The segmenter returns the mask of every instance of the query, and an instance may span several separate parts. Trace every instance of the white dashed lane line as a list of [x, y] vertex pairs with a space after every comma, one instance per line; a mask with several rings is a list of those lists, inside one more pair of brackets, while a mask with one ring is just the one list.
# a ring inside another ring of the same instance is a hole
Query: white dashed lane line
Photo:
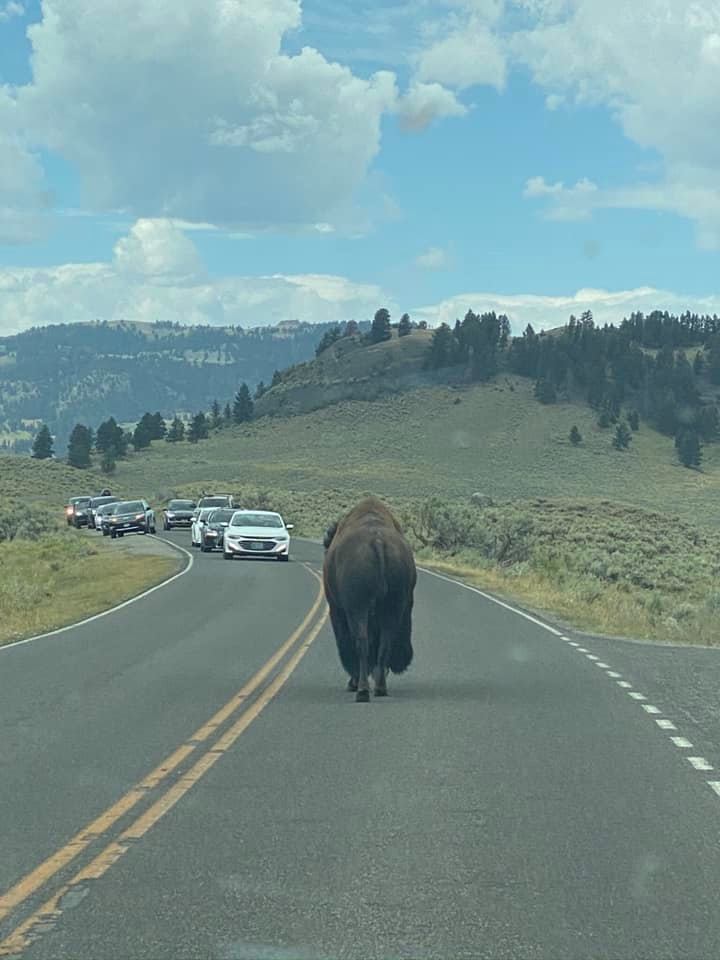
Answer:
[[702, 771], [707, 771], [713, 769], [712, 765], [703, 757], [686, 757], [687, 761], [692, 765], [694, 769]]
[[[658, 727], [664, 731], [677, 731], [676, 725], [669, 719], [659, 716], [662, 712], [659, 708], [647, 702], [647, 697], [639, 691], [634, 690], [631, 683], [623, 678], [621, 674], [611, 669], [610, 665], [606, 663], [573, 640], [561, 635], [561, 639], [596, 666], [605, 671], [608, 678], [614, 680], [617, 686], [628, 694], [629, 698], [638, 703], [646, 714], [652, 715]], [[713, 771], [713, 766], [703, 757], [686, 755], [684, 759], [696, 770], [702, 772]], [[674, 746], [681, 750], [693, 749], [693, 744], [686, 737], [675, 735], [668, 737]], [[716, 794], [720, 797], [720, 781], [705, 781]]]

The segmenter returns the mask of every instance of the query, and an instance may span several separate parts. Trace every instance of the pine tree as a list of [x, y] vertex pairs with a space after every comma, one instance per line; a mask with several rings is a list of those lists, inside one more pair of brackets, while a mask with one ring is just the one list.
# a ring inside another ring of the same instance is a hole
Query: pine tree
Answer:
[[375, 313], [371, 328], [369, 335], [369, 341], [372, 343], [379, 343], [391, 339], [390, 313], [386, 308], [381, 308]]
[[106, 452], [103, 455], [100, 466], [103, 473], [107, 475], [113, 474], [116, 469], [116, 462], [111, 453]]
[[112, 453], [116, 459], [124, 457], [127, 451], [128, 439], [124, 431], [117, 423], [112, 416], [107, 421], [103, 422], [98, 428], [95, 443], [96, 448], [100, 453], [108, 452]]
[[693, 362], [693, 371], [696, 376], [701, 376], [704, 370], [705, 364], [704, 357], [702, 351], [698, 350], [695, 355]]
[[628, 423], [630, 427], [633, 432], [637, 432], [639, 429], [639, 414], [637, 410], [630, 410], [627, 415]]
[[602, 409], [598, 418], [597, 424], [600, 428], [605, 429], [610, 426], [610, 417], [607, 409]]
[[570, 432], [569, 437], [570, 441], [573, 446], [579, 445], [582, 441], [582, 437], [578, 428], [576, 425], [573, 425]]
[[195, 443], [202, 439], [206, 439], [209, 434], [209, 427], [206, 415], [203, 411], [199, 411], [192, 419], [188, 433], [188, 439], [191, 443]]
[[32, 449], [32, 457], [36, 459], [48, 459], [53, 457], [53, 440], [47, 425], [42, 424], [33, 442]]
[[699, 438], [697, 432], [691, 429], [683, 429], [677, 435], [675, 439], [675, 446], [678, 453], [678, 457], [685, 467], [689, 468], [694, 467], [699, 467], [702, 459], [702, 452]]
[[71, 432], [68, 444], [67, 460], [69, 465], [81, 469], [86, 468], [90, 466], [90, 461], [91, 439], [90, 432], [87, 426], [80, 424], [76, 424]]
[[225, 406], [223, 412], [223, 419], [226, 424], [229, 424], [232, 420], [232, 411], [229, 401]]
[[[150, 414], [145, 414], [143, 418], [138, 422], [133, 432], [133, 445], [136, 450], [145, 449], [150, 447], [152, 438], [152, 434], [151, 427], [148, 421]], [[105, 455], [110, 454], [112, 457], [112, 451], [105, 451]]]
[[167, 433], [167, 429], [165, 421], [160, 412], [158, 411], [150, 417], [151, 439], [154, 440], [159, 440], [164, 439]]
[[233, 407], [233, 419], [235, 423], [242, 423], [252, 420], [254, 409], [253, 401], [247, 384], [244, 381], [235, 397]]
[[534, 390], [534, 395], [541, 403], [546, 404], [554, 403], [557, 398], [556, 390], [554, 384], [549, 380], [541, 379], [536, 382]]
[[357, 336], [359, 330], [359, 326], [355, 320], [351, 320], [346, 323], [345, 329], [343, 335], [345, 337], [352, 337]]
[[406, 313], [402, 315], [402, 316], [399, 322], [398, 329], [398, 336], [403, 337], [409, 335], [412, 331], [412, 326], [409, 315]]
[[254, 400], [259, 400], [264, 394], [267, 390], [266, 386], [261, 379], [257, 384], [254, 396]]
[[211, 405], [211, 413], [210, 424], [212, 429], [216, 430], [222, 425], [222, 417], [220, 404], [216, 398]]
[[315, 350], [316, 357], [318, 356], [334, 343], [341, 338], [341, 330], [339, 325], [335, 325], [334, 327], [324, 333]]
[[612, 444], [615, 449], [619, 450], [628, 448], [632, 439], [632, 435], [628, 426], [622, 421], [617, 424], [614, 437], [613, 436]]
[[425, 367], [432, 370], [441, 368], [452, 363], [454, 359], [454, 353], [457, 343], [450, 328], [447, 323], [443, 323], [434, 330], [425, 357]]
[[176, 416], [173, 420], [169, 431], [165, 439], [169, 442], [177, 442], [185, 440], [185, 427], [183, 421]]

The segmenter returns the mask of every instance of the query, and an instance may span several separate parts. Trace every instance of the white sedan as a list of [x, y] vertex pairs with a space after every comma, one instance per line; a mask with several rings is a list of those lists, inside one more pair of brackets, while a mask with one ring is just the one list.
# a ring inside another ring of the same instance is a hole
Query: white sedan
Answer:
[[286, 524], [281, 515], [275, 512], [259, 510], [237, 510], [233, 515], [224, 535], [224, 559], [233, 559], [238, 556], [270, 556], [282, 561], [288, 561], [290, 540], [289, 531], [293, 529], [293, 524]]
[[200, 547], [202, 542], [202, 530], [206, 520], [209, 516], [218, 507], [203, 508], [197, 511], [193, 518], [191, 526], [191, 547]]

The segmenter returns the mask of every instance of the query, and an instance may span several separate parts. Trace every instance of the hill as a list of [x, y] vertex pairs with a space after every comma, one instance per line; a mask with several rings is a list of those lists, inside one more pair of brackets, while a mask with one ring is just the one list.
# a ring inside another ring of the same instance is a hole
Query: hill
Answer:
[[94, 427], [111, 414], [120, 422], [136, 422], [146, 410], [159, 410], [167, 417], [208, 408], [214, 399], [229, 401], [243, 381], [253, 390], [260, 381], [270, 382], [274, 372], [311, 358], [320, 337], [333, 325], [292, 322], [276, 326], [251, 329], [129, 323], [63, 324], [31, 329], [15, 336], [0, 338], [0, 440], [7, 449], [27, 450], [37, 421], [45, 421], [56, 436], [56, 451], [62, 455], [72, 426], [79, 421]]
[[[628, 450], [613, 450], [610, 430], [597, 427], [595, 412], [588, 405], [567, 401], [543, 406], [534, 398], [531, 380], [506, 375], [497, 383], [457, 387], [445, 386], [423, 387], [375, 400], [343, 400], [331, 406], [290, 417], [269, 417], [217, 432], [198, 444], [155, 442], [150, 449], [118, 462], [115, 483], [161, 498], [181, 489], [248, 485], [315, 495], [322, 499], [321, 491], [348, 494], [371, 490], [394, 498], [450, 497], [467, 498], [476, 490], [501, 499], [536, 497], [585, 496], [624, 502], [716, 525], [720, 522], [720, 448], [716, 444], [706, 447], [702, 471], [688, 470], [678, 464], [672, 442], [642, 423]], [[578, 425], [584, 441], [576, 448], [567, 440], [572, 425]]]
[[334, 405], [341, 401], [356, 399], [368, 400], [448, 379], [446, 370], [440, 377], [422, 369], [433, 331], [414, 329], [411, 335], [400, 338], [394, 328], [389, 340], [373, 344], [364, 343], [360, 335], [344, 337], [324, 350], [317, 358], [294, 366], [277, 374], [271, 388], [258, 399], [255, 410], [258, 417], [304, 413]]

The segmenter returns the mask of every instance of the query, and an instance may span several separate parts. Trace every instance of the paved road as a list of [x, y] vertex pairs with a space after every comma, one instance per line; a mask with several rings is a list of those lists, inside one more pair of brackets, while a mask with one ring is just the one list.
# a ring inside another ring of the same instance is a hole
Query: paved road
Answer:
[[[720, 956], [720, 848], [718, 844], [720, 759], [708, 677], [720, 678], [720, 654], [562, 637], [463, 587], [423, 573], [419, 580], [415, 621], [416, 660], [407, 676], [391, 679], [390, 698], [363, 706], [346, 693], [313, 572], [321, 563], [320, 547], [296, 542], [293, 563], [224, 562], [219, 555], [198, 555], [186, 576], [119, 612], [59, 635], [0, 653], [0, 891], [1, 956], [16, 951], [28, 958], [426, 958], [711, 958]], [[253, 685], [252, 677], [287, 639], [287, 653]], [[214, 728], [206, 722], [229, 702]]]

